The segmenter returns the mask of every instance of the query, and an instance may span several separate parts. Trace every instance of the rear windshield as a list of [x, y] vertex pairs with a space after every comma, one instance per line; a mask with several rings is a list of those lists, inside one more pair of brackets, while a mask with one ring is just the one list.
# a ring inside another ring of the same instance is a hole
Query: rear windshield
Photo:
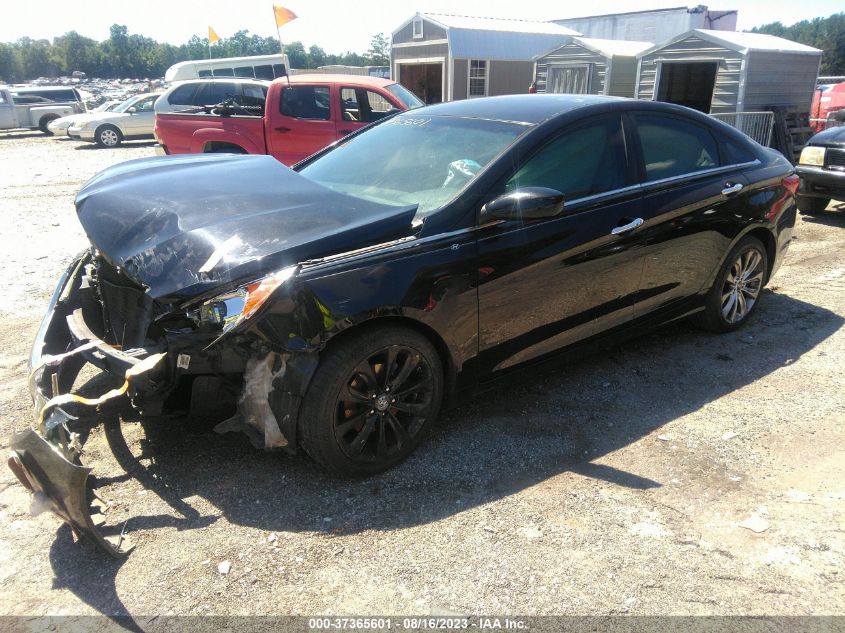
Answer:
[[50, 90], [34, 88], [36, 89], [23, 88], [25, 89], [17, 89], [13, 91], [13, 96], [39, 96], [47, 102], [73, 102], [79, 100], [78, 95], [75, 90], [71, 88], [65, 89], [54, 89]]

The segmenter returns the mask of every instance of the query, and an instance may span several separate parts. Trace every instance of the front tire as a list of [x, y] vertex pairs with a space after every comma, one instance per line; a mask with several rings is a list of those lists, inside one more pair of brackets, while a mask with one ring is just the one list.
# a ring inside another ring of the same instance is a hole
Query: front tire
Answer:
[[825, 211], [831, 200], [830, 198], [821, 198], [805, 196], [798, 196], [797, 201], [798, 210], [806, 214], [820, 213]]
[[308, 389], [300, 415], [300, 435], [302, 448], [324, 469], [343, 476], [357, 476], [373, 474], [389, 469], [407, 458], [419, 444], [438, 414], [443, 394], [443, 369], [438, 353], [426, 337], [412, 329], [391, 325], [367, 329], [358, 334], [353, 333], [325, 352]]
[[119, 146], [123, 142], [123, 137], [119, 129], [111, 125], [104, 125], [97, 129], [95, 133], [95, 139], [98, 146], [106, 148], [114, 148]]
[[706, 329], [719, 333], [733, 331], [745, 324], [758, 306], [768, 271], [768, 255], [765, 247], [759, 239], [747, 235], [730, 252], [706, 298], [704, 311], [693, 317], [694, 322]]
[[39, 130], [47, 136], [53, 136], [53, 134], [48, 127], [51, 122], [59, 118], [58, 116], [54, 115], [46, 115], [40, 119], [39, 124]]

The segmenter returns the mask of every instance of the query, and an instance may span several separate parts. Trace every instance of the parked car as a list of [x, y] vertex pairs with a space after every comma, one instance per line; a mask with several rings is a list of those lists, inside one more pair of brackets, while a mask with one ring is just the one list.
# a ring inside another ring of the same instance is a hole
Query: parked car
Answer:
[[824, 211], [833, 199], [845, 202], [845, 126], [830, 128], [812, 136], [802, 151], [796, 168], [801, 180], [798, 201], [798, 205], [801, 211], [807, 213], [816, 213]]
[[[292, 165], [338, 139], [395, 111], [401, 111], [424, 105], [412, 93], [399, 84], [388, 80], [353, 75], [305, 74], [276, 80], [272, 82], [211, 80], [186, 82], [170, 88], [156, 106], [156, 135], [163, 154], [206, 153], [232, 153], [271, 154], [286, 165]], [[219, 107], [211, 107], [226, 102]]]
[[827, 128], [834, 119], [834, 114], [845, 112], [845, 82], [833, 84], [824, 84], [817, 86], [811, 107], [811, 126], [816, 132], [820, 132]]
[[96, 118], [101, 113], [114, 111], [122, 102], [115, 100], [110, 100], [104, 102], [95, 108], [84, 114], [76, 114], [59, 118], [52, 121], [47, 126], [50, 133], [59, 136], [68, 136], [67, 130], [75, 123], [84, 121], [89, 118]]
[[79, 111], [74, 104], [66, 103], [57, 103], [38, 95], [18, 94], [8, 86], [0, 85], [0, 130], [6, 130], [23, 128], [40, 129], [45, 135], [52, 135], [47, 126], [54, 120], [75, 113]]
[[125, 140], [152, 138], [154, 125], [154, 105], [161, 93], [136, 95], [123, 103], [125, 107], [116, 111], [102, 113], [96, 116], [76, 122], [67, 129], [67, 135], [73, 139], [97, 143], [100, 147], [113, 148], [118, 146]]
[[763, 299], [762, 289], [780, 265], [794, 230], [798, 178], [784, 157], [706, 115], [672, 104], [580, 95], [516, 95], [445, 103], [390, 116], [289, 168], [266, 156], [202, 155], [144, 159], [113, 166], [92, 179], [77, 196], [78, 217], [92, 244], [60, 278], [32, 350], [31, 384], [43, 436], [32, 429], [13, 438], [10, 464], [20, 479], [75, 527], [115, 555], [120, 553], [94, 526], [84, 505], [87, 470], [77, 465], [79, 441], [68, 435], [75, 377], [86, 360], [125, 379], [124, 387], [93, 400], [99, 403], [126, 392], [142, 414], [161, 415], [176, 390], [190, 389], [194, 414], [206, 418], [236, 405], [217, 431], [243, 430], [262, 448], [302, 449], [327, 470], [345, 475], [374, 474], [400, 463], [419, 445], [446, 398], [553, 354], [689, 316], [713, 331], [728, 332], [747, 324]]

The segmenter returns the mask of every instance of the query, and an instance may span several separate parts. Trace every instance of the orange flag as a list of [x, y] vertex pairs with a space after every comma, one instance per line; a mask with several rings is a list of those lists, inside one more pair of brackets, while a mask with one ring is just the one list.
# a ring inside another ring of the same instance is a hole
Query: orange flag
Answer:
[[273, 7], [277, 28], [282, 26], [287, 23], [297, 18], [298, 16], [290, 10], [281, 6], [277, 5], [273, 5]]
[[220, 38], [219, 37], [211, 26], [208, 26], [208, 37], [209, 45], [218, 42]]

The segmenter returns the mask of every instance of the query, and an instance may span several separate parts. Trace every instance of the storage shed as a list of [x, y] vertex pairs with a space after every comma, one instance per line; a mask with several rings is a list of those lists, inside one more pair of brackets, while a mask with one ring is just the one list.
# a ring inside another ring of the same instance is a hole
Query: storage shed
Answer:
[[764, 34], [694, 29], [639, 53], [636, 98], [663, 101], [684, 105], [711, 114], [745, 112], [779, 109], [789, 112], [809, 113], [821, 57], [820, 50], [782, 38]]
[[635, 92], [638, 54], [652, 47], [652, 43], [644, 42], [573, 37], [565, 44], [543, 54], [535, 59], [535, 80], [538, 93], [593, 94], [626, 97], [633, 97]]
[[428, 104], [465, 98], [525, 93], [533, 79], [534, 57], [561, 44], [578, 33], [562, 26], [548, 22], [475, 17], [430, 13], [417, 13], [392, 33], [391, 60], [392, 77]]

